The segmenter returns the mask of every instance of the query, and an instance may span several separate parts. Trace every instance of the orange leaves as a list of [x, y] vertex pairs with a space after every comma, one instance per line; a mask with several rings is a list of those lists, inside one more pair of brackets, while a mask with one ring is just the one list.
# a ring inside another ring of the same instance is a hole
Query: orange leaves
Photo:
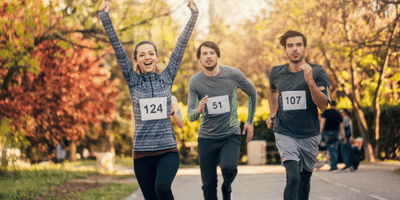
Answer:
[[[56, 42], [48, 41], [40, 44], [32, 54], [32, 57], [39, 58], [40, 67], [40, 73], [36, 75], [29, 73], [25, 73], [19, 86], [11, 87], [8, 90], [0, 91], [0, 116], [5, 116], [14, 119], [14, 125], [19, 129], [27, 130], [32, 145], [37, 147], [41, 150], [45, 150], [49, 141], [56, 140], [60, 137], [66, 137], [76, 141], [85, 134], [85, 131], [89, 129], [90, 124], [105, 122], [111, 122], [115, 116], [115, 100], [119, 93], [116, 87], [119, 80], [109, 81], [110, 73], [103, 68], [99, 67], [100, 61], [90, 49], [70, 49], [55, 48]], [[30, 122], [28, 128], [21, 116], [26, 115], [31, 116], [34, 120]], [[91, 40], [82, 40], [79, 42], [89, 46]], [[0, 74], [4, 74], [6, 69], [0, 69]], [[62, 56], [56, 57], [56, 49]], [[65, 56], [68, 52], [71, 56]], [[11, 82], [15, 82], [16, 78]]]
[[56, 115], [59, 116], [63, 115], [64, 114], [61, 110], [57, 110], [59, 111], [56, 111]]

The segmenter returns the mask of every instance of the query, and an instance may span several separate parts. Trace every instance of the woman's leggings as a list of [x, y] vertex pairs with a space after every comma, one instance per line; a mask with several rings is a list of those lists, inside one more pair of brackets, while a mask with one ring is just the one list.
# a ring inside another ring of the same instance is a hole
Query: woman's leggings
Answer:
[[310, 188], [310, 181], [312, 173], [303, 169], [300, 173], [299, 166], [299, 161], [289, 160], [283, 163], [284, 167], [286, 168], [287, 182], [284, 192], [284, 200], [308, 200], [309, 196]]
[[178, 152], [171, 152], [155, 156], [150, 156], [134, 160], [134, 169], [136, 177], [145, 200], [172, 200], [174, 199], [171, 188], [172, 183], [175, 177], [178, 170], [180, 161]]

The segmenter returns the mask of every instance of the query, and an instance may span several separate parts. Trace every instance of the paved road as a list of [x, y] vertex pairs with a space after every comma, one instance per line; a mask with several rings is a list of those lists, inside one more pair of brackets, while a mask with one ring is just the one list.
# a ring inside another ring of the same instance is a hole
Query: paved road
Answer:
[[[400, 167], [400, 162], [394, 163], [385, 163], [361, 164], [358, 170], [354, 172], [344, 172], [332, 173], [327, 171], [329, 167], [325, 166], [318, 171], [314, 171], [311, 182], [310, 200], [400, 200], [400, 175], [392, 172]], [[234, 200], [283, 200], [282, 196], [286, 181], [284, 168], [280, 166], [270, 166], [239, 166], [239, 172], [232, 186], [233, 190], [232, 196]], [[198, 168], [192, 169], [179, 169], [178, 173], [173, 183], [172, 188], [176, 200], [203, 200], [201, 186], [201, 182]], [[144, 200], [139, 189], [124, 200]], [[220, 188], [222, 181], [222, 177], [219, 173], [218, 199], [222, 199]], [[343, 165], [338, 166], [343, 168]]]

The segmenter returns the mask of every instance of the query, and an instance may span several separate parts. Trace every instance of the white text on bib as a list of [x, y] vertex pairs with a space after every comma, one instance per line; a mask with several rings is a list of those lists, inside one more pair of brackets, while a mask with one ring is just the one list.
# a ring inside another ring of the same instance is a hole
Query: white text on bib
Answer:
[[159, 98], [158, 98], [139, 99], [140, 108], [141, 112], [141, 117], [142, 121], [153, 120], [159, 119], [163, 119], [167, 118], [167, 97], [161, 97]]
[[282, 93], [282, 100], [283, 110], [302, 110], [307, 108], [306, 98], [306, 94], [305, 91], [285, 91], [283, 92]]
[[219, 96], [208, 98], [208, 100], [206, 104], [207, 106], [208, 114], [219, 114], [223, 113], [230, 112], [229, 96], [227, 95], [223, 95], [225, 96]]

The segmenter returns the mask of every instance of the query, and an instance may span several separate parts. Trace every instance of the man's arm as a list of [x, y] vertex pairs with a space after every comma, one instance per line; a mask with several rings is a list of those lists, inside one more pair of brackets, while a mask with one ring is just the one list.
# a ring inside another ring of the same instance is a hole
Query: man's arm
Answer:
[[254, 124], [253, 126], [256, 109], [257, 99], [257, 91], [255, 87], [251, 82], [240, 70], [236, 69], [237, 71], [236, 76], [237, 83], [239, 87], [242, 91], [248, 95], [248, 116], [241, 135], [245, 135], [247, 132], [246, 143], [250, 142], [253, 137], [254, 133]]
[[322, 132], [326, 122], [326, 118], [325, 117], [321, 117], [320, 124], [320, 132]]
[[340, 124], [340, 128], [339, 126], [340, 130], [340, 134], [342, 134], [342, 138], [344, 139], [344, 143], [347, 143], [346, 138], [344, 127], [344, 125], [342, 121]]
[[188, 89], [188, 106], [187, 117], [190, 122], [197, 121], [200, 116], [200, 114], [204, 111], [205, 103], [207, 102], [208, 98], [208, 96], [204, 97], [200, 102], [198, 98], [198, 96], [196, 92], [194, 86], [197, 84], [192, 82], [194, 82], [193, 79], [191, 79], [189, 80]]
[[269, 88], [267, 96], [269, 104], [270, 114], [270, 115], [266, 121], [266, 122], [268, 129], [272, 129], [278, 105], [278, 101], [279, 93], [277, 89], [272, 89], [270, 85]]
[[300, 67], [304, 72], [304, 76], [305, 80], [308, 85], [312, 98], [313, 101], [318, 108], [323, 112], [327, 109], [328, 105], [328, 100], [326, 95], [322, 92], [325, 88], [321, 87], [319, 88], [316, 84], [313, 78], [313, 71], [311, 67], [308, 63], [306, 63]]

